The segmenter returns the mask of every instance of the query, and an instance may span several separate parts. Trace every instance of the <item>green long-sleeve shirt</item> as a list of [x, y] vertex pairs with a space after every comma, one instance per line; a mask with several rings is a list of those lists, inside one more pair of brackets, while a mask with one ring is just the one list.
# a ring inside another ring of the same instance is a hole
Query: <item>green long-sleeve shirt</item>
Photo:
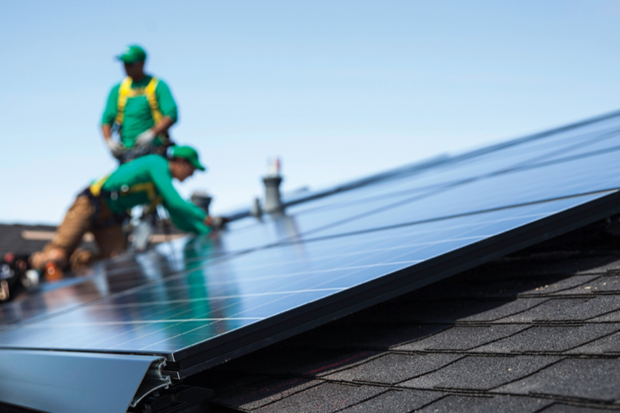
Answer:
[[[153, 119], [150, 106], [145, 95], [128, 98], [124, 110], [123, 122], [120, 129], [121, 141], [125, 147], [132, 148], [138, 135], [143, 132], [153, 127], [155, 123]], [[177, 107], [168, 85], [163, 80], [159, 79], [155, 90], [155, 94], [161, 115], [170, 117], [175, 123], [178, 119], [178, 114]], [[119, 93], [120, 83], [112, 88], [108, 97], [102, 118], [102, 124], [113, 125], [118, 112], [117, 108]], [[147, 76], [139, 81], [134, 81], [131, 86], [132, 89], [145, 88], [151, 80], [153, 76]], [[158, 141], [153, 144], [159, 144], [162, 143]]]
[[169, 167], [168, 160], [158, 155], [147, 155], [122, 165], [106, 179], [101, 188], [105, 201], [111, 210], [116, 213], [122, 213], [138, 205], [144, 205], [159, 200], [167, 210], [173, 223], [181, 230], [201, 234], [209, 233], [209, 228], [203, 222], [206, 217], [206, 213], [195, 205], [182, 199], [172, 184], [172, 177]]

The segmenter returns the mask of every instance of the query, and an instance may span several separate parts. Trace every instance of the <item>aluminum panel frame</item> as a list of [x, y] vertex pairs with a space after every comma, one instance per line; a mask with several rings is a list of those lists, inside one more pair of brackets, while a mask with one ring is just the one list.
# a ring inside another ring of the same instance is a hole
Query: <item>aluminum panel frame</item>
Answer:
[[75, 352], [22, 350], [2, 349], [0, 353], [0, 402], [52, 413], [125, 413], [130, 405], [134, 406], [153, 390], [170, 385], [170, 378], [161, 375], [161, 368], [166, 359], [160, 356], [87, 353]]

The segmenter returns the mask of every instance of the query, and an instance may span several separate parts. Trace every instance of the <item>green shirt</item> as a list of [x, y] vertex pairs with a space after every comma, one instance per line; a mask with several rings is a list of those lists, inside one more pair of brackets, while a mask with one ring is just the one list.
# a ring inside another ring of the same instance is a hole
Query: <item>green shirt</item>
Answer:
[[146, 155], [122, 165], [106, 179], [102, 187], [103, 193], [112, 193], [104, 196], [106, 203], [113, 212], [118, 214], [128, 210], [135, 206], [148, 204], [159, 198], [168, 212], [173, 223], [181, 230], [201, 234], [209, 233], [210, 229], [203, 222], [206, 217], [206, 213], [195, 205], [182, 199], [172, 184], [172, 177], [167, 159], [159, 155]]
[[[145, 95], [128, 98], [126, 104], [124, 111], [124, 118], [120, 130], [121, 141], [125, 147], [132, 148], [138, 135], [154, 126], [154, 122], [149, 104]], [[169, 116], [175, 123], [178, 118], [177, 107], [168, 86], [164, 81], [160, 79], [155, 90], [155, 94], [159, 108], [163, 116]], [[102, 124], [112, 125], [118, 113], [117, 108], [119, 94], [120, 82], [111, 89], [102, 118]], [[132, 89], [146, 87], [152, 78], [152, 76], [147, 76], [139, 81], [132, 82]], [[157, 144], [162, 142], [154, 142]]]

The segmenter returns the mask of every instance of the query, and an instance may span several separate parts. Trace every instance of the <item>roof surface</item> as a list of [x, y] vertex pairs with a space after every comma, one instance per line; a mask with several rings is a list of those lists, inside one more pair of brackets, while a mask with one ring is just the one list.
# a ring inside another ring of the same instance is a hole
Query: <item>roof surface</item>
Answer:
[[23, 237], [24, 231], [43, 233], [54, 231], [56, 227], [47, 225], [28, 225], [16, 224], [10, 225], [4, 224], [0, 224], [0, 257], [4, 256], [7, 252], [24, 252], [24, 253], [36, 251], [42, 248], [48, 240], [42, 239], [27, 239]]
[[274, 412], [359, 412], [378, 411], [401, 412], [584, 412], [620, 409], [620, 254], [600, 223], [554, 240], [371, 308], [216, 368], [192, 379], [193, 383], [215, 389], [216, 396], [211, 405], [214, 411]]

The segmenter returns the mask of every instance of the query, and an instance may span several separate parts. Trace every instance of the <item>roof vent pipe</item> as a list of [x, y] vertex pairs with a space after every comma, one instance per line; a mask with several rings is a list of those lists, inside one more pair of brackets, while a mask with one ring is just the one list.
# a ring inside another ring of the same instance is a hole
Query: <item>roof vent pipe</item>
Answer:
[[205, 191], [195, 191], [191, 196], [191, 202], [201, 208], [209, 216], [209, 206], [213, 198]]
[[279, 187], [283, 179], [280, 174], [280, 166], [281, 166], [279, 158], [274, 158], [269, 161], [268, 175], [262, 179], [265, 186], [265, 196], [264, 211], [268, 213], [273, 213], [282, 212], [283, 209]]

